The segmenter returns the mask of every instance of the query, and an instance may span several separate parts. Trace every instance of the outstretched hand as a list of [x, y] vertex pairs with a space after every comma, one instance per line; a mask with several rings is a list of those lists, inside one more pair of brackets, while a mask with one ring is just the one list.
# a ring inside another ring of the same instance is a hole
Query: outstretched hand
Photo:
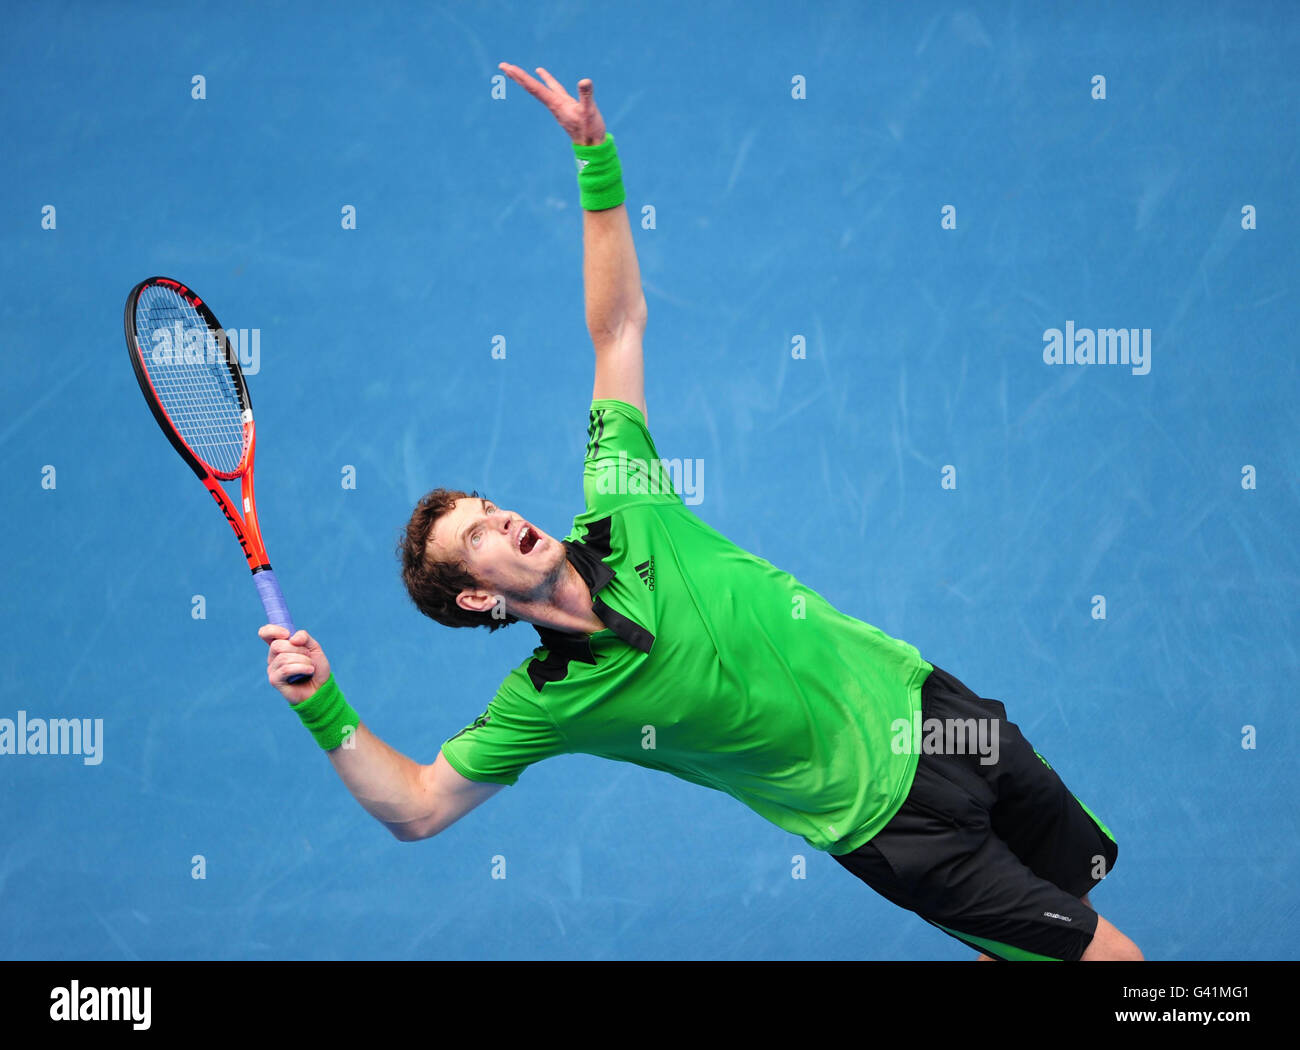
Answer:
[[517, 66], [502, 62], [499, 68], [546, 106], [576, 145], [598, 145], [604, 141], [606, 133], [605, 123], [594, 101], [594, 86], [590, 77], [578, 81], [578, 98], [574, 99], [548, 71], [538, 66], [536, 71], [544, 83], [537, 80]]

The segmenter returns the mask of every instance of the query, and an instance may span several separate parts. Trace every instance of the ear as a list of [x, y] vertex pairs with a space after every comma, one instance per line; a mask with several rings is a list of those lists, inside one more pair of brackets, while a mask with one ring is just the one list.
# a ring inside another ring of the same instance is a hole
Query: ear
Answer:
[[462, 610], [479, 613], [489, 611], [497, 604], [497, 596], [481, 590], [470, 591], [466, 590], [457, 595], [456, 603]]

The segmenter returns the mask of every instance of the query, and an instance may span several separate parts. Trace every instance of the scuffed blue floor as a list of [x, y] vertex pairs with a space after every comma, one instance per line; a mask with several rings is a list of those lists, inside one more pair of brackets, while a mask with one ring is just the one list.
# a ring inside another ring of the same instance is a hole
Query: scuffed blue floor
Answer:
[[[661, 455], [703, 460], [702, 518], [1008, 708], [1012, 719], [1119, 838], [1119, 864], [1092, 902], [1155, 959], [1297, 958], [1297, 433], [1297, 12], [1291, 3], [1091, 4], [1067, 14], [1033, 2], [804, 5], [441, 5], [211, 4], [164, 11], [87, 2], [11, 9], [0, 48], [3, 393], [0, 439], [7, 545], [0, 718], [102, 718], [101, 759], [0, 754], [0, 957], [12, 959], [965, 959], [972, 953], [724, 795], [638, 768], [577, 755], [544, 762], [437, 839], [399, 845], [353, 801], [265, 677], [260, 606], [232, 535], [148, 414], [125, 356], [120, 317], [127, 290], [152, 273], [191, 283], [228, 327], [258, 330], [259, 506], [267, 545], [297, 622], [320, 638], [350, 699], [376, 734], [422, 762], [477, 714], [536, 639], [527, 624], [494, 635], [440, 629], [413, 611], [399, 581], [393, 545], [417, 497], [438, 484], [479, 489], [561, 536], [577, 512], [592, 361], [582, 310], [581, 219], [567, 138], [518, 87], [492, 98], [497, 61], [546, 66], [569, 87], [589, 75], [622, 159], [634, 228], [650, 315], [645, 347], [650, 421]], [[1045, 364], [1045, 332], [1073, 328], [1151, 330], [1147, 366]]]

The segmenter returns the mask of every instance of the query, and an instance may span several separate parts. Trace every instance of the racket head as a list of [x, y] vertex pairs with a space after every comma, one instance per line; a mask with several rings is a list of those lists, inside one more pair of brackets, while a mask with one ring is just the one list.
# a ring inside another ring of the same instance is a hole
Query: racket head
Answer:
[[240, 477], [250, 465], [254, 436], [251, 402], [238, 358], [215, 315], [196, 293], [179, 281], [157, 275], [137, 284], [127, 297], [124, 319], [126, 340], [136, 378], [154, 416], [175, 449], [201, 479], [207, 474], [226, 481]]

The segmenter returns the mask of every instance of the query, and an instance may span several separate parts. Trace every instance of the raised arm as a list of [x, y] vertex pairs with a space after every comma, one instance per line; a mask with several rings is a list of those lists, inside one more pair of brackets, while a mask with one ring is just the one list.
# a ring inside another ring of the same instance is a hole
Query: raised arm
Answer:
[[[622, 204], [606, 210], [584, 210], [584, 275], [586, 319], [596, 356], [593, 399], [608, 398], [631, 403], [645, 414], [643, 351], [643, 337], [647, 320], [647, 310], [626, 206]], [[579, 98], [575, 99], [543, 68], [536, 69], [541, 82], [515, 66], [501, 62], [500, 68], [546, 106], [576, 145], [598, 145], [606, 140], [606, 126], [594, 102], [592, 80], [583, 78], [578, 85]]]

